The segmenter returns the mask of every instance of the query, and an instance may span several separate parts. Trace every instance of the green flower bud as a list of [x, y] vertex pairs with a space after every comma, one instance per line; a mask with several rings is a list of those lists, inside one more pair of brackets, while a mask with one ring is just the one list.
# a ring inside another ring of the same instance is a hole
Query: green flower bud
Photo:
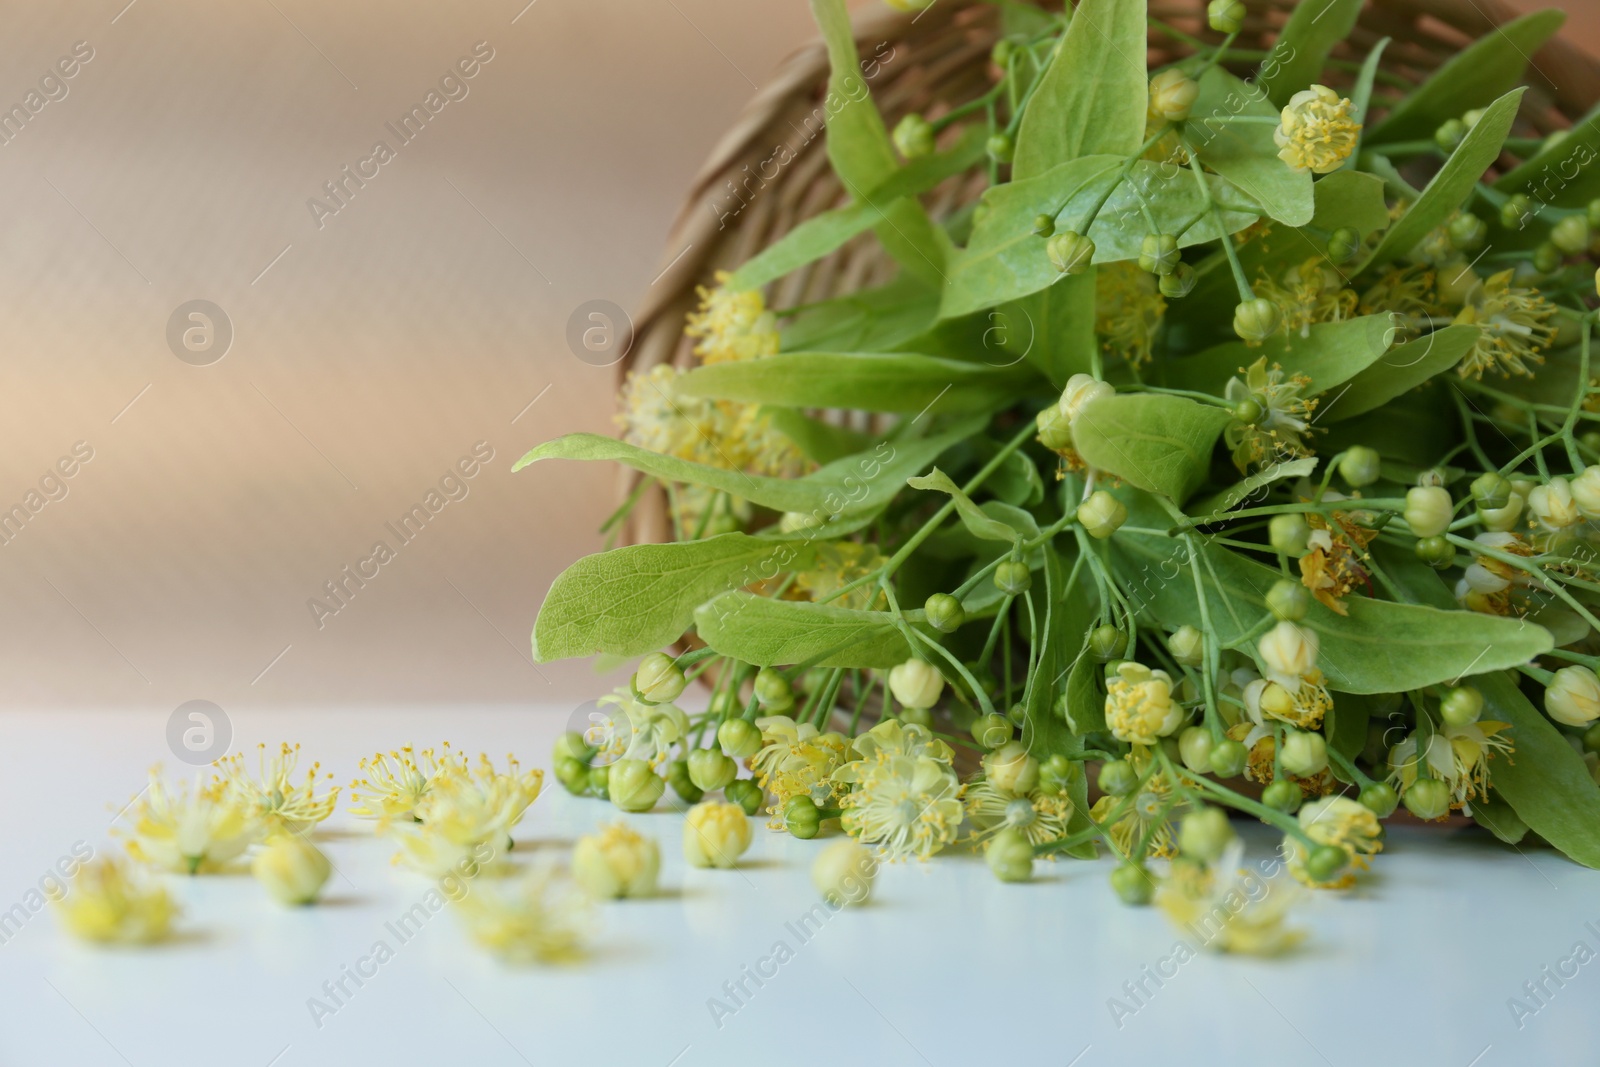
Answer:
[[1210, 756], [1211, 772], [1219, 778], [1226, 779], [1237, 777], [1243, 770], [1248, 760], [1248, 751], [1241, 741], [1226, 739], [1216, 743], [1213, 747]]
[[1474, 128], [1482, 118], [1485, 112], [1484, 108], [1478, 108], [1469, 110], [1462, 115], [1462, 120], [1469, 131]]
[[1587, 251], [1591, 237], [1588, 221], [1584, 216], [1572, 215], [1561, 220], [1553, 227], [1550, 237], [1551, 243], [1562, 252], [1568, 255], [1580, 255]]
[[673, 658], [662, 652], [648, 654], [641, 662], [632, 679], [633, 692], [639, 697], [650, 704], [667, 703], [677, 698], [688, 685], [683, 671], [677, 666]]
[[1590, 752], [1600, 752], [1600, 721], [1589, 726], [1583, 735], [1583, 744], [1585, 749]]
[[695, 806], [686, 814], [683, 833], [683, 849], [686, 861], [693, 867], [732, 868], [751, 843], [752, 833], [747, 815], [740, 805], [707, 801]]
[[691, 781], [703, 792], [714, 792], [722, 789], [738, 776], [738, 765], [733, 759], [716, 749], [697, 749], [688, 756], [688, 771]]
[[1204, 661], [1206, 647], [1204, 635], [1194, 626], [1185, 624], [1167, 638], [1168, 649], [1175, 661], [1181, 665], [1193, 668], [1201, 666]]
[[1307, 551], [1310, 532], [1309, 524], [1303, 514], [1295, 513], [1274, 515], [1269, 524], [1269, 542], [1275, 550], [1288, 556], [1297, 558]]
[[1532, 207], [1530, 199], [1526, 195], [1518, 193], [1511, 196], [1502, 206], [1500, 210], [1500, 220], [1503, 228], [1520, 230], [1524, 228]]
[[1507, 506], [1513, 493], [1513, 487], [1509, 480], [1494, 471], [1480, 476], [1471, 483], [1471, 491], [1474, 501], [1479, 508], [1492, 509], [1500, 509]]
[[1403, 800], [1407, 810], [1420, 819], [1429, 820], [1438, 819], [1448, 815], [1451, 795], [1448, 785], [1441, 780], [1430, 778], [1418, 778], [1404, 793]]
[[1051, 214], [1041, 214], [1035, 217], [1033, 232], [1036, 236], [1047, 239], [1053, 236], [1055, 232], [1056, 220]]
[[994, 586], [1007, 596], [1018, 596], [1028, 591], [1032, 583], [1031, 571], [1027, 563], [1019, 560], [1005, 560], [998, 565], [994, 573]]
[[1242, 28], [1247, 12], [1245, 4], [1240, 0], [1211, 0], [1207, 9], [1209, 27], [1217, 32], [1228, 34], [1239, 32]]
[[1179, 844], [1183, 853], [1203, 863], [1209, 864], [1217, 861], [1236, 837], [1225, 812], [1221, 808], [1208, 806], [1184, 815], [1180, 825]]
[[927, 620], [935, 629], [943, 633], [951, 633], [958, 629], [965, 621], [965, 610], [959, 599], [947, 593], [935, 593], [926, 600], [924, 607]]
[[944, 686], [943, 676], [936, 667], [924, 660], [912, 658], [892, 668], [889, 673], [888, 684], [894, 699], [907, 709], [930, 708], [936, 704], [942, 693]]
[[1349, 855], [1344, 848], [1334, 845], [1320, 845], [1311, 851], [1306, 861], [1306, 873], [1314, 882], [1325, 883], [1333, 880], [1349, 863]]
[[1285, 813], [1292, 813], [1297, 810], [1304, 798], [1300, 785], [1287, 779], [1279, 779], [1266, 786], [1262, 793], [1262, 802], [1267, 806]]
[[990, 839], [985, 850], [985, 857], [989, 867], [998, 879], [1004, 882], [1022, 882], [1031, 879], [1034, 856], [1033, 849], [1023, 832], [1012, 827], [1001, 830]]
[[1360, 791], [1359, 802], [1370, 810], [1380, 818], [1386, 818], [1393, 813], [1399, 803], [1399, 799], [1393, 787], [1384, 782], [1374, 782]]
[[299, 833], [286, 832], [273, 835], [254, 857], [251, 867], [255, 879], [279, 902], [288, 905], [309, 905], [317, 899], [332, 870], [331, 863], [317, 847]]
[[1449, 491], [1441, 487], [1419, 487], [1410, 488], [1407, 492], [1403, 517], [1412, 533], [1420, 539], [1442, 535], [1447, 531], [1453, 518], [1453, 503]]
[[1209, 728], [1199, 725], [1186, 728], [1180, 733], [1178, 741], [1181, 759], [1186, 768], [1198, 774], [1210, 773], [1211, 768], [1211, 756], [1214, 745], [1214, 738]]
[[1441, 703], [1441, 715], [1445, 722], [1452, 726], [1461, 727], [1478, 721], [1484, 708], [1484, 700], [1480, 691], [1471, 686], [1460, 686], [1450, 690]]
[[1378, 481], [1381, 476], [1381, 458], [1375, 449], [1364, 446], [1354, 446], [1345, 452], [1339, 463], [1339, 472], [1348, 484], [1357, 488], [1368, 486]]
[[1554, 244], [1550, 242], [1544, 242], [1535, 249], [1532, 260], [1535, 269], [1542, 274], [1552, 274], [1559, 270], [1563, 264], [1565, 257], [1561, 250]]
[[820, 831], [822, 816], [817, 804], [807, 795], [794, 796], [785, 804], [783, 813], [785, 828], [794, 837], [806, 840], [815, 838]]
[[725, 786], [723, 791], [725, 799], [729, 802], [737, 804], [747, 815], [755, 815], [762, 807], [765, 801], [764, 793], [760, 786], [751, 779], [737, 779]]
[[1197, 283], [1198, 277], [1193, 267], [1181, 261], [1175, 264], [1171, 272], [1160, 276], [1159, 287], [1161, 294], [1170, 299], [1180, 299], [1189, 295]]
[[769, 667], [759, 670], [754, 683], [754, 693], [761, 706], [774, 712], [783, 712], [793, 707], [794, 701], [793, 689], [786, 677], [779, 670]]
[[567, 731], [558, 736], [552, 750], [552, 758], [558, 761], [563, 758], [570, 757], [586, 765], [593, 756], [595, 749], [587, 743], [581, 733], [574, 731]]
[[1004, 791], [1019, 795], [1030, 793], [1039, 781], [1039, 761], [1028, 753], [1026, 748], [1020, 741], [1010, 741], [985, 755], [982, 760], [983, 770], [992, 784]]
[[1094, 242], [1087, 237], [1069, 230], [1058, 233], [1050, 239], [1047, 245], [1047, 255], [1053, 267], [1059, 272], [1065, 274], [1081, 274], [1091, 265], [1096, 250]]
[[1003, 70], [1009, 67], [1016, 50], [1015, 44], [1007, 39], [1002, 39], [993, 46], [990, 58], [992, 63]]
[[915, 725], [931, 729], [932, 717], [931, 708], [908, 707], [900, 708], [897, 716], [901, 722], [910, 725]]
[[1325, 740], [1320, 733], [1292, 730], [1286, 730], [1284, 736], [1281, 757], [1281, 764], [1285, 772], [1296, 777], [1309, 777], [1319, 773], [1327, 767], [1328, 760]]
[[986, 148], [988, 155], [994, 160], [1000, 163], [1010, 163], [1014, 155], [1015, 145], [1012, 137], [1004, 132], [993, 134], [987, 141]]
[[692, 779], [688, 760], [679, 759], [671, 762], [668, 766], [667, 782], [678, 796], [691, 805], [697, 803], [703, 798], [704, 792]]
[[1077, 780], [1081, 773], [1080, 766], [1064, 755], [1057, 753], [1041, 763], [1039, 774], [1039, 790], [1047, 794], [1058, 795], [1066, 792]]
[[1011, 706], [1006, 713], [1007, 720], [1014, 726], [1018, 728], [1023, 727], [1027, 719], [1027, 711], [1025, 706], [1019, 702]]
[[865, 904], [870, 898], [878, 865], [877, 857], [869, 850], [852, 839], [847, 838], [831, 844], [821, 850], [811, 868], [811, 876], [814, 885], [825, 900], [837, 907]]
[[611, 765], [608, 786], [609, 798], [621, 810], [638, 813], [651, 810], [665, 791], [665, 782], [647, 762], [636, 759], [622, 759]]
[[590, 895], [600, 899], [643, 898], [655, 894], [660, 864], [660, 850], [656, 842], [639, 834], [621, 821], [600, 827], [600, 833], [582, 836], [573, 849], [572, 870], [574, 878]]
[[588, 790], [595, 796], [601, 799], [609, 799], [609, 779], [610, 765], [591, 766], [588, 770]]
[[1302, 583], [1286, 579], [1279, 579], [1268, 592], [1267, 605], [1275, 617], [1281, 620], [1297, 622], [1304, 618], [1309, 610], [1311, 599], [1310, 593]]
[[1098, 490], [1078, 507], [1076, 514], [1077, 521], [1091, 537], [1098, 539], [1110, 538], [1126, 521], [1128, 516], [1126, 507], [1115, 497], [1105, 490]]
[[1452, 246], [1463, 252], [1475, 252], [1482, 248], [1487, 238], [1487, 225], [1474, 214], [1463, 212], [1451, 221], [1448, 228], [1448, 233]]
[[553, 768], [556, 778], [569, 793], [576, 796], [584, 795], [588, 790], [590, 769], [588, 765], [570, 756], [562, 756], [555, 761]]
[[1056, 404], [1052, 404], [1038, 412], [1036, 420], [1040, 443], [1053, 452], [1064, 453], [1073, 447], [1073, 440], [1071, 426], [1071, 417]]
[[1140, 906], [1147, 905], [1153, 897], [1155, 886], [1153, 876], [1138, 862], [1125, 862], [1118, 865], [1112, 872], [1110, 878], [1113, 889], [1122, 902], [1131, 906]]
[[1564, 725], [1586, 729], [1589, 724], [1600, 718], [1600, 680], [1592, 670], [1584, 666], [1572, 665], [1558, 669], [1546, 689], [1544, 703], [1547, 713], [1556, 721]]
[[1352, 227], [1342, 227], [1337, 229], [1330, 235], [1327, 246], [1327, 253], [1330, 260], [1336, 264], [1347, 262], [1355, 256], [1361, 247], [1362, 241], [1360, 233]]
[[1176, 237], [1170, 234], [1150, 234], [1143, 238], [1138, 262], [1139, 268], [1147, 273], [1165, 276], [1173, 272], [1180, 260], [1180, 254]]
[[1436, 129], [1434, 136], [1435, 142], [1447, 153], [1452, 153], [1463, 141], [1468, 131], [1466, 124], [1458, 118], [1453, 118], [1447, 120]]
[[1457, 551], [1454, 545], [1441, 535], [1419, 539], [1416, 543], [1415, 552], [1419, 559], [1436, 569], [1443, 570], [1452, 566], [1456, 559]]
[[1587, 205], [1586, 212], [1586, 217], [1591, 228], [1596, 229], [1600, 229], [1600, 198], [1592, 201]]
[[1123, 797], [1132, 793], [1139, 786], [1139, 775], [1125, 759], [1105, 762], [1099, 771], [1098, 782], [1100, 790], [1107, 795]]
[[1127, 638], [1123, 631], [1111, 624], [1105, 624], [1096, 628], [1090, 635], [1089, 644], [1091, 653], [1097, 660], [1108, 663], [1122, 657], [1127, 648]]
[[996, 714], [988, 714], [975, 719], [970, 729], [971, 736], [978, 745], [986, 750], [999, 748], [1011, 740], [1013, 732], [1011, 723], [1006, 717]]
[[905, 159], [912, 160], [932, 154], [935, 149], [935, 132], [931, 124], [920, 114], [912, 113], [903, 117], [896, 126], [892, 135], [893, 144]]
[[727, 756], [740, 759], [755, 755], [762, 746], [761, 730], [752, 723], [740, 718], [727, 720], [718, 727], [717, 738], [720, 747]]
[[1258, 343], [1263, 342], [1275, 334], [1281, 324], [1281, 313], [1276, 304], [1264, 298], [1254, 298], [1240, 303], [1236, 308], [1233, 320], [1235, 334], [1247, 342]]
[[1199, 92], [1198, 83], [1181, 69], [1174, 67], [1162, 71], [1150, 80], [1148, 88], [1148, 114], [1170, 122], [1182, 122], [1188, 119]]

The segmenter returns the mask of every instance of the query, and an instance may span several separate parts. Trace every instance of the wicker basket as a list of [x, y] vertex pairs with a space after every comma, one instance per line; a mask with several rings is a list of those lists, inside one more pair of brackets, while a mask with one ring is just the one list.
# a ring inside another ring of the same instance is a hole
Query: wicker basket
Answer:
[[[688, 367], [693, 353], [682, 333], [686, 315], [697, 304], [696, 289], [721, 269], [731, 270], [805, 220], [849, 201], [828, 165], [823, 136], [809, 136], [807, 125], [826, 93], [829, 60], [820, 41], [791, 56], [718, 145], [690, 189], [663, 254], [664, 272], [635, 318], [635, 342], [620, 371], [643, 370], [665, 361]], [[862, 54], [886, 57], [871, 89], [890, 127], [910, 111], [934, 118], [983, 94], [997, 76], [988, 58], [999, 33], [998, 7], [969, 0], [942, 0], [917, 16], [876, 7], [856, 19], [856, 38]], [[1497, 0], [1371, 0], [1354, 31], [1335, 51], [1334, 60], [1359, 60], [1384, 35], [1394, 39], [1384, 56], [1386, 70], [1417, 82], [1469, 42], [1515, 16]], [[1569, 44], [1558, 39], [1535, 55], [1527, 73], [1532, 88], [1522, 114], [1541, 135], [1569, 125], [1600, 97], [1600, 66]], [[826, 299], [887, 281], [896, 266], [868, 234], [774, 284], [769, 300], [778, 309]], [[639, 502], [620, 534], [625, 543], [659, 542], [671, 538], [663, 494], [652, 492]], [[1253, 0], [1239, 48], [1269, 47], [1296, 0]], [[1206, 40], [1219, 38], [1205, 26], [1205, 0], [1153, 0], [1151, 14]], [[981, 193], [983, 184], [957, 178], [925, 196], [933, 217], [941, 218]], [[1183, 45], [1153, 30], [1150, 39], [1151, 67], [1181, 57]], [[795, 158], [771, 180], [761, 180], [761, 166], [784, 145]], [[626, 470], [620, 490], [624, 497], [636, 488], [638, 474]]]

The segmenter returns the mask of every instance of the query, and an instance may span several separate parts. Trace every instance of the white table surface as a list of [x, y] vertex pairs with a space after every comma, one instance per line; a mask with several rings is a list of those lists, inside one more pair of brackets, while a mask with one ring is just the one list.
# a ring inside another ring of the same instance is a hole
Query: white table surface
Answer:
[[[967, 853], [883, 870], [871, 906], [841, 911], [803, 942], [787, 927], [816, 904], [807, 865], [823, 841], [803, 842], [762, 830], [739, 871], [686, 870], [679, 851], [680, 815], [663, 808], [628, 820], [663, 844], [662, 897], [607, 905], [589, 961], [568, 967], [507, 968], [469, 944], [447, 907], [410, 940], [332, 1016], [315, 1025], [306, 1001], [371, 948], [430, 885], [389, 865], [390, 847], [340, 810], [321, 839], [338, 870], [320, 907], [290, 910], [274, 905], [247, 875], [168, 879], [184, 908], [181, 937], [163, 947], [99, 950], [66, 937], [47, 908], [0, 947], [0, 1067], [70, 1064], [80, 1067], [296, 1067], [321, 1064], [584, 1065], [1015, 1064], [1410, 1064], [1446, 1067], [1592, 1063], [1600, 1059], [1600, 959], [1583, 966], [1518, 1028], [1507, 1002], [1583, 943], [1600, 953], [1600, 877], [1544, 849], [1508, 850], [1474, 832], [1430, 833], [1399, 828], [1358, 890], [1317, 895], [1297, 912], [1312, 937], [1296, 957], [1270, 962], [1205, 954], [1183, 965], [1118, 1026], [1108, 1002], [1172, 952], [1178, 934], [1156, 910], [1121, 907], [1107, 888], [1108, 862], [1058, 862], [1028, 885], [1003, 885]], [[0, 910], [9, 909], [77, 841], [110, 848], [109, 822], [156, 760], [178, 769], [164, 745], [167, 710], [0, 715], [0, 810], [8, 817], [0, 873]], [[436, 708], [231, 711], [236, 747], [294, 739], [346, 782], [363, 753], [442, 739], [542, 766], [566, 708]], [[570, 798], [552, 780], [515, 835], [522, 856], [557, 853], [598, 821], [619, 815], [608, 803]], [[782, 939], [795, 955], [718, 1028], [706, 1003]], [[1273, 836], [1250, 834], [1252, 859], [1266, 858]]]

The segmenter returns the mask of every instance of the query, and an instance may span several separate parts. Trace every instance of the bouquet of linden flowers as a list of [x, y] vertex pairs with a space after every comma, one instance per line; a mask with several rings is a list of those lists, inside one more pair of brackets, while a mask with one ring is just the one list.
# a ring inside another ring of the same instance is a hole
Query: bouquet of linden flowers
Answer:
[[[532, 635], [539, 658], [646, 655], [600, 730], [561, 738], [554, 770], [568, 789], [647, 809], [670, 787], [690, 801], [714, 789], [801, 838], [836, 825], [890, 859], [976, 844], [1002, 879], [1026, 879], [1036, 857], [1114, 855], [1113, 887], [1130, 903], [1161, 893], [1175, 915], [1192, 914], [1236, 878], [1228, 810], [1281, 829], [1287, 869], [1308, 886], [1345, 886], [1383, 845], [1382, 821], [1402, 807], [1422, 821], [1467, 816], [1507, 843], [1535, 835], [1580, 863], [1600, 866], [1600, 563], [1600, 384], [1591, 368], [1600, 198], [1600, 123], [1541, 139], [1517, 136], [1525, 58], [1562, 23], [1558, 11], [1531, 16], [1472, 45], [1419, 85], [1382, 69], [1383, 41], [1363, 64], [1327, 62], [1361, 0], [1301, 4], [1269, 53], [1234, 51], [1247, 3], [1213, 0], [1203, 37], [1164, 26], [1140, 0], [1085, 0], [1063, 14], [1006, 4], [988, 92], [967, 106], [886, 126], [863, 85], [844, 0], [813, 0], [834, 64], [827, 133], [830, 162], [855, 201], [804, 223], [709, 288], [687, 325], [700, 366], [635, 373], [622, 388], [621, 440], [578, 433], [535, 448], [518, 466], [549, 458], [619, 461], [666, 490], [676, 541], [612, 549], [578, 561], [554, 582]], [[811, 306], [768, 309], [763, 287], [870, 231], [903, 269], [888, 285]], [[971, 208], [935, 222], [919, 194], [961, 173], [989, 183]], [[1147, 33], [1186, 39], [1186, 59], [1148, 71]], [[1528, 178], [1572, 163], [1579, 177], [1533, 201]], [[710, 685], [709, 710], [689, 715], [673, 703], [696, 676]], [[1270, 915], [1234, 938], [1241, 949], [1280, 946]]]

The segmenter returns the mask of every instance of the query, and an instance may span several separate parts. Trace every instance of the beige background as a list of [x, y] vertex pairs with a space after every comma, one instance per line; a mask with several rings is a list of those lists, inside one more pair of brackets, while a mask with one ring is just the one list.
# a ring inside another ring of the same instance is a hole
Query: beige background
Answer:
[[[9, 509], [81, 440], [95, 455], [0, 553], [0, 662], [6, 703], [169, 707], [196, 697], [239, 708], [288, 702], [581, 701], [599, 686], [584, 664], [532, 666], [526, 641], [539, 599], [562, 566], [599, 544], [595, 529], [611, 507], [612, 471], [553, 463], [513, 476], [509, 466], [531, 445], [569, 430], [609, 430], [612, 374], [574, 359], [563, 338], [570, 313], [591, 298], [634, 307], [650, 287], [680, 194], [715, 140], [782, 57], [813, 32], [800, 0], [483, 0], [442, 4], [365, 0], [75, 0], [8, 5], [0, 40], [0, 104], [10, 107], [80, 39], [96, 54], [0, 153], [0, 504]], [[489, 441], [495, 459], [321, 629], [306, 603], [389, 531], [477, 441]], [[306, 202], [387, 132], [479, 40], [495, 55], [430, 124], [319, 230]], [[164, 337], [173, 309], [198, 297], [222, 306], [236, 333], [225, 359], [201, 368], [177, 360]], [[1600, 6], [1586, 0], [1574, 15], [1600, 34]]]

